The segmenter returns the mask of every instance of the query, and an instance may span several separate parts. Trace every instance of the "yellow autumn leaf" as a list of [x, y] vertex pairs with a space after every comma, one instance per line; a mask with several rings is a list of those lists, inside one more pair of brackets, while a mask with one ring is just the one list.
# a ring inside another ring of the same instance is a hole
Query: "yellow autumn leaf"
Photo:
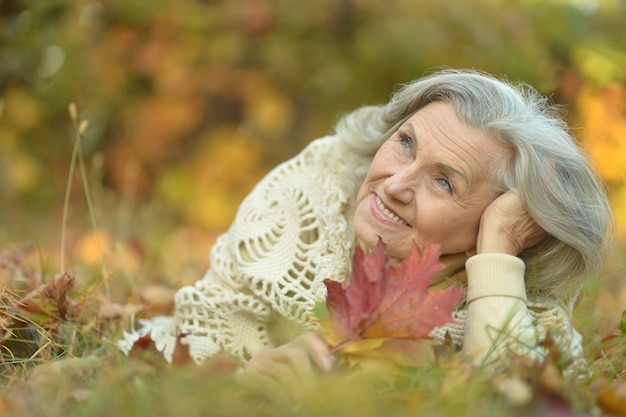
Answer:
[[621, 244], [626, 244], [626, 182], [624, 182], [611, 193], [611, 202], [615, 218], [617, 238]]
[[626, 178], [623, 165], [626, 160], [626, 87], [618, 84], [612, 84], [599, 91], [587, 86], [582, 89], [577, 100], [577, 111], [579, 122], [586, 128], [583, 139], [586, 147], [594, 159], [603, 178], [608, 181], [615, 182], [623, 182]]

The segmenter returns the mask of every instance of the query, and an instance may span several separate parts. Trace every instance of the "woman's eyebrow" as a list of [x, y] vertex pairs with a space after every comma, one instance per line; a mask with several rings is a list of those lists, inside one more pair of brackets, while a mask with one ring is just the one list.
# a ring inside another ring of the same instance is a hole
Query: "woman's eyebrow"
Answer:
[[419, 142], [413, 126], [411, 122], [407, 122], [406, 125], [410, 131], [411, 134], [416, 146], [420, 143]]
[[453, 167], [446, 164], [441, 163], [437, 163], [436, 166], [441, 169], [446, 171], [451, 172], [462, 178], [465, 181], [466, 185], [469, 185], [469, 181], [467, 177], [464, 173], [457, 169]]

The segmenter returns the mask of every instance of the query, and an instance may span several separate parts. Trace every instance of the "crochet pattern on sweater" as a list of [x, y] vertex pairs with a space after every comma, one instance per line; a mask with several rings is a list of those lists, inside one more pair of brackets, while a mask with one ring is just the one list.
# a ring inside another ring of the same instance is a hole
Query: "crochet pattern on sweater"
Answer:
[[276, 168], [262, 180], [240, 206], [235, 220], [228, 232], [219, 237], [211, 253], [211, 267], [205, 276], [194, 285], [182, 288], [176, 295], [176, 319], [179, 333], [185, 335], [183, 343], [188, 344], [192, 358], [198, 362], [222, 350], [246, 360], [263, 348], [277, 343], [273, 329], [289, 323], [300, 331], [307, 329], [315, 330], [310, 315], [315, 302], [323, 299], [326, 291], [322, 281], [327, 278], [343, 281], [349, 274], [351, 257], [355, 240], [351, 225], [354, 195], [369, 163], [367, 158], [351, 156], [343, 150], [341, 140], [334, 135], [314, 141], [299, 155]]

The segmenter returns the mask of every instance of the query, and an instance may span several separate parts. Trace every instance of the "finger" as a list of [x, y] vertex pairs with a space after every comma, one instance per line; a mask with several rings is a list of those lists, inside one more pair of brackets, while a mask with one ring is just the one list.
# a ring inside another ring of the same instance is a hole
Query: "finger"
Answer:
[[[290, 348], [286, 347], [265, 349], [261, 351], [253, 358], [249, 361], [243, 373], [252, 374], [260, 374], [277, 381], [286, 382], [292, 382], [296, 380], [296, 374], [294, 371], [294, 365], [293, 360], [289, 358], [290, 352]], [[310, 367], [310, 363], [307, 365]]]
[[278, 362], [275, 362], [270, 366], [263, 368], [260, 373], [271, 381], [269, 388], [273, 388], [275, 386], [284, 391], [291, 401], [296, 402], [300, 400], [304, 397], [303, 386], [308, 381], [307, 377], [298, 376], [297, 368], [292, 367], [291, 365]]
[[302, 399], [304, 395], [302, 389], [302, 377], [297, 374], [297, 368], [292, 365], [283, 352], [276, 349], [269, 349], [266, 351], [262, 351], [249, 362], [241, 376], [241, 380], [247, 385], [272, 397], [278, 390], [280, 393], [280, 401], [293, 403]]
[[299, 337], [298, 339], [302, 346], [307, 352], [313, 362], [317, 367], [319, 369], [325, 372], [329, 372], [334, 366], [336, 360], [335, 356], [331, 353], [327, 343], [318, 335], [312, 333], [308, 333]]
[[281, 358], [281, 361], [289, 367], [292, 373], [297, 379], [292, 382], [312, 382], [315, 378], [315, 372], [312, 365], [311, 359], [308, 352], [305, 348], [301, 348], [293, 348], [285, 349]]

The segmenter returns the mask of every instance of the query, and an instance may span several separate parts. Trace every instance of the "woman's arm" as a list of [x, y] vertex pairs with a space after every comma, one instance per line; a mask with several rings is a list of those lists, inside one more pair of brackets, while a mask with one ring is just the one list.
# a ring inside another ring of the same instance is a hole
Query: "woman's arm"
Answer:
[[463, 352], [472, 357], [475, 364], [488, 363], [506, 352], [529, 354], [536, 343], [536, 336], [533, 325], [533, 319], [528, 309], [524, 279], [525, 264], [518, 258], [507, 254], [489, 253], [476, 255], [467, 261], [466, 270], [468, 275], [467, 318], [463, 347]]
[[497, 198], [487, 207], [481, 219], [476, 248], [477, 255], [470, 258], [466, 264], [468, 279], [467, 310], [468, 314], [463, 347], [463, 351], [474, 359], [475, 363], [488, 362], [505, 350], [527, 354], [531, 353], [536, 344], [536, 334], [533, 324], [533, 318], [528, 309], [524, 276], [525, 264], [517, 256], [524, 248], [534, 245], [546, 236], [546, 232], [533, 220], [521, 198], [514, 191], [508, 191]]

